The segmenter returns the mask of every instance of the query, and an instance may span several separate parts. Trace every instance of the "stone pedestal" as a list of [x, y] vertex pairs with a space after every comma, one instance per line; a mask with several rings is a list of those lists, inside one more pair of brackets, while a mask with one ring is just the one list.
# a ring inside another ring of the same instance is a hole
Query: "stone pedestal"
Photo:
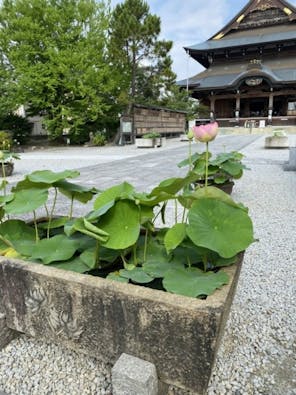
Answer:
[[284, 170], [287, 171], [296, 171], [296, 147], [291, 147], [289, 151], [289, 162], [284, 166]]

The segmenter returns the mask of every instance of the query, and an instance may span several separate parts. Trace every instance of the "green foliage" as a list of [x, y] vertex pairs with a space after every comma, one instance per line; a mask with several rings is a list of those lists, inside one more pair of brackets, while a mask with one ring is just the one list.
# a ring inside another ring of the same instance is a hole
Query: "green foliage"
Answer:
[[30, 136], [32, 132], [33, 124], [28, 121], [27, 119], [12, 113], [1, 116], [0, 119], [0, 129], [8, 131], [12, 141], [10, 142], [14, 145], [18, 145], [18, 144], [22, 145], [27, 143]]
[[[246, 249], [253, 241], [253, 227], [246, 208], [235, 202], [231, 197], [215, 187], [209, 187], [192, 191], [187, 187], [198, 177], [193, 171], [183, 178], [171, 178], [163, 181], [148, 193], [138, 193], [133, 186], [125, 182], [114, 186], [102, 192], [72, 183], [67, 180], [77, 176], [79, 172], [67, 170], [57, 173], [47, 170], [29, 174], [13, 188], [11, 194], [5, 193], [6, 183], [1, 186], [3, 193], [0, 197], [0, 207], [3, 213], [0, 225], [0, 254], [8, 257], [15, 256], [60, 268], [81, 273], [88, 273], [125, 283], [141, 284], [192, 297], [202, 297], [209, 295], [228, 282], [228, 275], [221, 269], [237, 262], [237, 254]], [[178, 201], [185, 207], [182, 221], [178, 222], [177, 211], [175, 215], [176, 221], [172, 226], [159, 229], [155, 229], [155, 221], [160, 214], [165, 219], [167, 206]], [[58, 192], [69, 198], [69, 215], [54, 219], [55, 204]], [[77, 200], [85, 205], [95, 194], [93, 210], [84, 216], [73, 219], [73, 201]], [[20, 214], [33, 211], [34, 220], [31, 225], [19, 220], [7, 218], [7, 214]], [[45, 208], [46, 219], [41, 223], [37, 222], [35, 210]], [[47, 197], [53, 193], [53, 202], [49, 203]], [[216, 161], [223, 163], [225, 158], [221, 156]]]
[[[57, 138], [68, 131], [72, 141], [79, 140], [81, 135], [88, 141], [88, 132], [84, 133], [84, 125], [89, 122], [95, 122], [99, 117], [103, 119], [111, 106], [110, 93], [115, 89], [116, 83], [111, 77], [112, 71], [108, 64], [106, 48], [107, 32], [109, 24], [108, 8], [104, 1], [86, 0], [37, 0], [31, 1], [29, 7], [27, 0], [3, 1], [0, 12], [0, 41], [2, 55], [7, 61], [2, 63], [2, 72], [5, 77], [7, 89], [13, 99], [14, 107], [24, 103], [30, 106], [27, 110], [29, 114], [42, 114], [44, 118], [44, 123], [52, 139]], [[12, 81], [17, 81], [12, 90]]]
[[[208, 171], [209, 177], [209, 183], [215, 185], [223, 184], [242, 177], [244, 169], [247, 167], [242, 163], [243, 156], [240, 152], [232, 151], [234, 152], [216, 154], [216, 157], [212, 157], [212, 153], [209, 153]], [[192, 171], [198, 175], [199, 181], [204, 182], [205, 177], [206, 159], [206, 154], [205, 152], [201, 154], [197, 153], [192, 154], [189, 158], [182, 161], [178, 164], [178, 167], [182, 167], [189, 166], [191, 171]]]
[[104, 146], [107, 142], [106, 137], [105, 135], [101, 133], [96, 133], [98, 134], [95, 134], [92, 141], [93, 145], [98, 146]]
[[156, 132], [151, 132], [143, 134], [143, 136], [141, 137], [148, 139], [160, 138], [161, 137], [160, 133]]
[[12, 145], [12, 141], [11, 134], [5, 131], [0, 131], [0, 149], [3, 150], [10, 150], [10, 148]]

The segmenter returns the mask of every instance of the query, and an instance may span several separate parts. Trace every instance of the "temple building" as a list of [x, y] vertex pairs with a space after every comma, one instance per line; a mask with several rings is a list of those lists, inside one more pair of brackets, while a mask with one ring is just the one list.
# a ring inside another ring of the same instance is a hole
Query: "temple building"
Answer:
[[178, 82], [179, 86], [189, 89], [193, 97], [198, 99], [210, 108], [210, 118], [218, 120], [221, 126], [244, 126], [250, 120], [262, 125], [296, 125], [296, 8], [284, 0], [251, 0], [228, 24], [207, 41], [185, 48], [188, 54], [206, 69], [202, 72], [188, 79]]

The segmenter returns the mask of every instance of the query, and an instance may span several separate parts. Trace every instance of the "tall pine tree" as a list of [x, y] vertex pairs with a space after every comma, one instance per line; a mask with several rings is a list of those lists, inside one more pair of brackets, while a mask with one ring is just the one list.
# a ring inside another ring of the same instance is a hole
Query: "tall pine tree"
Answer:
[[150, 9], [147, 3], [142, 0], [125, 0], [124, 2], [117, 5], [113, 11], [111, 19], [110, 32], [109, 54], [113, 65], [113, 72], [119, 83], [120, 90], [119, 97], [123, 104], [127, 104], [128, 112], [132, 115], [133, 104], [137, 102], [144, 103], [155, 103], [159, 100], [162, 91], [168, 88], [175, 80], [175, 75], [172, 71], [171, 66], [172, 62], [169, 53], [172, 47], [172, 42], [159, 39], [161, 28], [161, 22], [159, 17], [150, 13]]

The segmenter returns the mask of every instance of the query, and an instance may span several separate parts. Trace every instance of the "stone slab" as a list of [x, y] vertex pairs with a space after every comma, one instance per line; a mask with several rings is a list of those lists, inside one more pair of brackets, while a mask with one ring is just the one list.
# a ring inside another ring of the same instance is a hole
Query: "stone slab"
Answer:
[[112, 369], [112, 395], [158, 395], [158, 380], [155, 365], [142, 359], [126, 354], [122, 354]]
[[265, 148], [289, 148], [289, 140], [287, 136], [270, 136], [265, 138]]
[[204, 394], [206, 389], [232, 300], [240, 270], [241, 263], [225, 269], [230, 275], [229, 284], [223, 287], [205, 300], [190, 298], [129, 284], [124, 284], [96, 277], [65, 271], [42, 265], [0, 257], [0, 285], [7, 327], [34, 337], [42, 338], [63, 344], [75, 350], [97, 358], [113, 365], [122, 353], [129, 354], [153, 363], [156, 367], [159, 379], [163, 382], [185, 390], [190, 390], [197, 394]]

